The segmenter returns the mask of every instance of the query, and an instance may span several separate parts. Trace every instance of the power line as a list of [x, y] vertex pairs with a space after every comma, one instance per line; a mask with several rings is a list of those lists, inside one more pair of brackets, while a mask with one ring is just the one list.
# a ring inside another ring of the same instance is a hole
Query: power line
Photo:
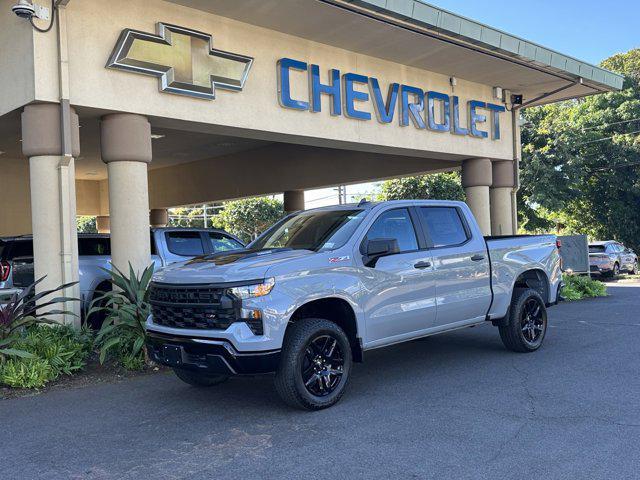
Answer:
[[576, 144], [575, 147], [584, 145], [603, 141], [612, 139], [618, 136], [637, 134], [640, 134], [640, 130], [636, 130], [631, 132], [615, 134], [611, 136], [598, 139], [580, 143]]

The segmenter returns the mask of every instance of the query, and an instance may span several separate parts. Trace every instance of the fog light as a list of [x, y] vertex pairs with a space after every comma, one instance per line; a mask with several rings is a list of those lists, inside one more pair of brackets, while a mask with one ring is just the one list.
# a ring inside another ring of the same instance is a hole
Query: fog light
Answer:
[[254, 335], [263, 335], [264, 331], [263, 328], [262, 315], [262, 311], [258, 309], [252, 309], [242, 308], [240, 311], [241, 316], [241, 320], [245, 322], [252, 331]]

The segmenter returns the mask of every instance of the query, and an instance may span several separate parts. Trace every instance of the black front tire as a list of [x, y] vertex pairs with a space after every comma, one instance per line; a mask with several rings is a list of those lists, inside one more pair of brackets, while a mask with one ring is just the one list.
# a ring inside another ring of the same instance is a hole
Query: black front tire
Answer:
[[[290, 326], [285, 336], [279, 365], [275, 379], [276, 391], [285, 403], [295, 408], [310, 410], [317, 410], [329, 407], [338, 402], [344, 393], [349, 380], [352, 364], [352, 355], [350, 343], [344, 331], [333, 322], [318, 318], [306, 318], [297, 321]], [[330, 355], [323, 360], [330, 363], [329, 357], [333, 357], [335, 362], [328, 367], [317, 367], [320, 372], [311, 374], [305, 383], [304, 377], [310, 369], [316, 368], [313, 363], [313, 358], [322, 363], [322, 352], [328, 353], [331, 345], [335, 345]], [[326, 337], [329, 341], [327, 349], [312, 347], [313, 342], [322, 343]], [[323, 387], [323, 382], [329, 383], [327, 387]], [[321, 390], [316, 395], [313, 390]], [[333, 375], [326, 373], [333, 371]]]
[[[535, 351], [542, 345], [547, 329], [547, 316], [545, 304], [541, 296], [537, 291], [527, 288], [517, 288], [514, 293], [509, 311], [509, 316], [508, 323], [504, 326], [499, 326], [499, 331], [502, 342], [506, 348], [515, 352], [526, 353]], [[531, 321], [532, 313], [535, 313], [535, 320]]]
[[229, 377], [225, 375], [205, 375], [205, 374], [189, 370], [178, 368], [173, 368], [174, 372], [179, 379], [190, 385], [198, 387], [210, 387], [225, 382]]

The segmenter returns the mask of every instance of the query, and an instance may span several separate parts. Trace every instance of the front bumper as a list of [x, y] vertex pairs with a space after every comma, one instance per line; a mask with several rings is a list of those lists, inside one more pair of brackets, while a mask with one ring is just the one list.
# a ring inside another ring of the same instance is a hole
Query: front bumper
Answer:
[[207, 339], [165, 334], [148, 330], [147, 335], [147, 346], [149, 355], [153, 361], [170, 367], [179, 368], [211, 374], [238, 375], [252, 375], [276, 372], [280, 357], [280, 350], [276, 350], [256, 352], [238, 352], [231, 343], [223, 339]]

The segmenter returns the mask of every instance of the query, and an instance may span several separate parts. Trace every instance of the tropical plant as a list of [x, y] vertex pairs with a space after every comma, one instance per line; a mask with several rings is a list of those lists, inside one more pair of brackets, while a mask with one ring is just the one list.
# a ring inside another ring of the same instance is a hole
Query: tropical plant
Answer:
[[[125, 368], [132, 365], [141, 366], [149, 363], [145, 342], [146, 338], [145, 322], [150, 313], [150, 306], [148, 300], [148, 289], [154, 269], [154, 264], [149, 265], [139, 277], [129, 263], [129, 274], [125, 274], [112, 264], [112, 270], [105, 270], [110, 276], [110, 280], [114, 288], [110, 291], [106, 292], [92, 301], [88, 314], [101, 311], [105, 313], [106, 317], [99, 332], [96, 336], [96, 343], [100, 350], [100, 362], [103, 363], [109, 354], [115, 352], [115, 356]], [[141, 362], [132, 361], [137, 357]]]
[[10, 358], [0, 365], [0, 384], [4, 384], [11, 387], [24, 388], [37, 388], [41, 387], [54, 378], [54, 373], [52, 367], [46, 360], [35, 357], [31, 358]]
[[[35, 293], [35, 287], [46, 278], [42, 277], [19, 293], [14, 294], [7, 303], [0, 305], [0, 363], [6, 361], [8, 357], [34, 358], [33, 354], [20, 348], [16, 348], [16, 343], [19, 342], [25, 329], [36, 324], [55, 324], [58, 323], [46, 317], [58, 315], [73, 315], [73, 312], [57, 309], [46, 310], [48, 307], [72, 301], [79, 301], [79, 299], [63, 296], [59, 296], [47, 299], [45, 298], [72, 286], [77, 282], [67, 283], [56, 288]], [[37, 303], [44, 299], [42, 303]]]

